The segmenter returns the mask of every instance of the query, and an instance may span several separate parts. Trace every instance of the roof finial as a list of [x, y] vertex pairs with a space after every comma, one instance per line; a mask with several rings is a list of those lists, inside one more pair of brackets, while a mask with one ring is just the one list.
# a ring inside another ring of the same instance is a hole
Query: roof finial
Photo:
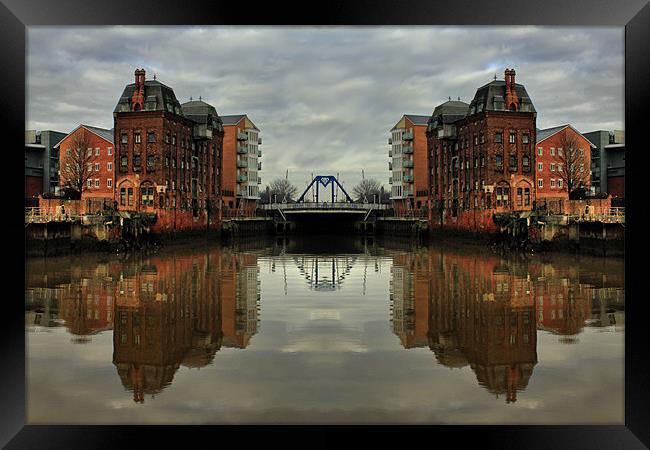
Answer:
[[153, 75], [153, 79], [155, 82], [156, 78], [156, 74]]
[[451, 101], [451, 97], [449, 95], [448, 100]]
[[190, 101], [192, 101], [192, 96], [190, 96]]
[[497, 76], [495, 72], [494, 76], [494, 80], [497, 80]]
[[201, 95], [200, 97], [199, 95], [199, 101], [203, 100], [202, 99]]
[[459, 95], [458, 97], [458, 101], [460, 101], [461, 100]]

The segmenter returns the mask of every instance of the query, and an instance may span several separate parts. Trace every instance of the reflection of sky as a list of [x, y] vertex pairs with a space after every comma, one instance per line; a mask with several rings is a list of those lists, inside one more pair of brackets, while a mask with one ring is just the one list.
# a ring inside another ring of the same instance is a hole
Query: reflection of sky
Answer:
[[438, 364], [428, 347], [404, 350], [390, 328], [389, 289], [391, 258], [379, 258], [379, 272], [375, 272], [376, 257], [366, 257], [360, 254], [342, 289], [330, 293], [311, 290], [291, 258], [275, 257], [275, 272], [271, 272], [271, 258], [258, 258], [262, 291], [259, 329], [246, 349], [220, 348], [212, 364], [195, 370], [180, 366], [170, 386], [153, 398], [146, 396], [144, 404], [135, 404], [121, 383], [112, 360], [113, 344], [111, 331], [94, 334], [90, 343], [75, 346], [62, 326], [47, 333], [30, 332], [27, 336], [28, 356], [28, 422], [49, 423], [92, 423], [339, 422], [538, 423], [623, 423], [623, 354], [624, 334], [611, 328], [583, 328], [575, 345], [560, 344], [559, 336], [539, 330], [537, 350], [538, 360], [526, 389], [520, 392], [516, 403], [506, 404], [504, 397], [497, 398], [477, 383], [476, 375], [469, 366], [454, 370]]

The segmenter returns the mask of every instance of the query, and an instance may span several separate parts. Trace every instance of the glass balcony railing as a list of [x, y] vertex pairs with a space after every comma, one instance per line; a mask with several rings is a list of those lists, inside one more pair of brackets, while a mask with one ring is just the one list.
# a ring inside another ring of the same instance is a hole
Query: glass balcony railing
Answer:
[[404, 145], [402, 148], [402, 152], [405, 154], [412, 154], [413, 152], [413, 146], [411, 145]]
[[248, 136], [247, 133], [243, 132], [238, 132], [237, 135], [237, 139], [242, 141], [246, 141], [248, 140]]
[[237, 178], [237, 182], [246, 182], [248, 179], [246, 175], [238, 175]]
[[414, 165], [413, 161], [409, 160], [403, 160], [402, 165], [402, 167], [407, 168], [413, 168], [414, 166]]
[[392, 145], [392, 137], [389, 137], [388, 140], [388, 144], [391, 145]]
[[246, 147], [241, 145], [237, 145], [237, 153], [240, 154], [245, 154], [247, 153], [247, 149]]
[[410, 131], [404, 132], [402, 138], [404, 140], [413, 140], [414, 138], [414, 134], [412, 130]]
[[409, 175], [405, 175], [403, 178], [404, 181], [408, 183], [412, 183], [413, 181], [413, 176]]
[[257, 166], [257, 170], [260, 171], [262, 170], [262, 163], [260, 162], [258, 162]]
[[245, 160], [238, 160], [237, 163], [237, 167], [240, 168], [247, 168], [248, 166], [248, 162]]
[[257, 155], [258, 157], [262, 157], [262, 153], [261, 150], [258, 149]]
[[391, 157], [393, 156], [393, 154], [392, 150], [389, 150], [388, 152], [388, 156]]

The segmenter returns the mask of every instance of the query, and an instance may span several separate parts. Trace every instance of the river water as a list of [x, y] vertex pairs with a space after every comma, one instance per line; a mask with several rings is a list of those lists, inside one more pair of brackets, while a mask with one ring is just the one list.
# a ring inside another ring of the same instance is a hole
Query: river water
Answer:
[[26, 335], [27, 417], [31, 424], [366, 423], [498, 424], [624, 424], [624, 260], [565, 255], [499, 256], [477, 245], [442, 243], [421, 246], [408, 242], [371, 239], [334, 239], [325, 237], [297, 240], [243, 241], [235, 244], [179, 243], [145, 254], [96, 254], [28, 259], [26, 266]]

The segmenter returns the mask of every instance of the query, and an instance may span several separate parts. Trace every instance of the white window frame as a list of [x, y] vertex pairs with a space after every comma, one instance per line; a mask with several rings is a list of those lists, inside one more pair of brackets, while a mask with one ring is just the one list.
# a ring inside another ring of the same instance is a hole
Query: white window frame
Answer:
[[538, 178], [538, 188], [543, 188], [543, 180], [542, 178]]
[[95, 163], [94, 168], [95, 171], [98, 172], [100, 171], [100, 163]]
[[96, 148], [95, 149], [95, 156], [99, 156], [101, 155], [101, 151], [99, 147], [98, 147]]
[[538, 147], [538, 156], [543, 156], [543, 149], [542, 147]]
[[87, 182], [87, 188], [92, 188], [92, 179], [88, 179]]
[[107, 165], [107, 171], [111, 172], [112, 170], [112, 162], [108, 162]]
[[555, 172], [555, 163], [551, 163], [550, 166], [550, 170], [551, 172]]
[[555, 188], [555, 180], [556, 179], [552, 178], [550, 180], [550, 187], [551, 189]]
[[95, 178], [95, 187], [98, 188], [101, 186], [100, 181], [101, 180], [97, 178], [96, 180]]
[[112, 188], [112, 178], [108, 178], [107, 181], [107, 188]]
[[109, 155], [110, 157], [113, 153], [112, 152], [113, 148], [112, 147], [108, 147], [107, 150], [108, 157]]
[[563, 179], [558, 179], [558, 188], [563, 188]]
[[542, 162], [538, 162], [538, 172], [542, 172], [543, 170], [543, 164]]

